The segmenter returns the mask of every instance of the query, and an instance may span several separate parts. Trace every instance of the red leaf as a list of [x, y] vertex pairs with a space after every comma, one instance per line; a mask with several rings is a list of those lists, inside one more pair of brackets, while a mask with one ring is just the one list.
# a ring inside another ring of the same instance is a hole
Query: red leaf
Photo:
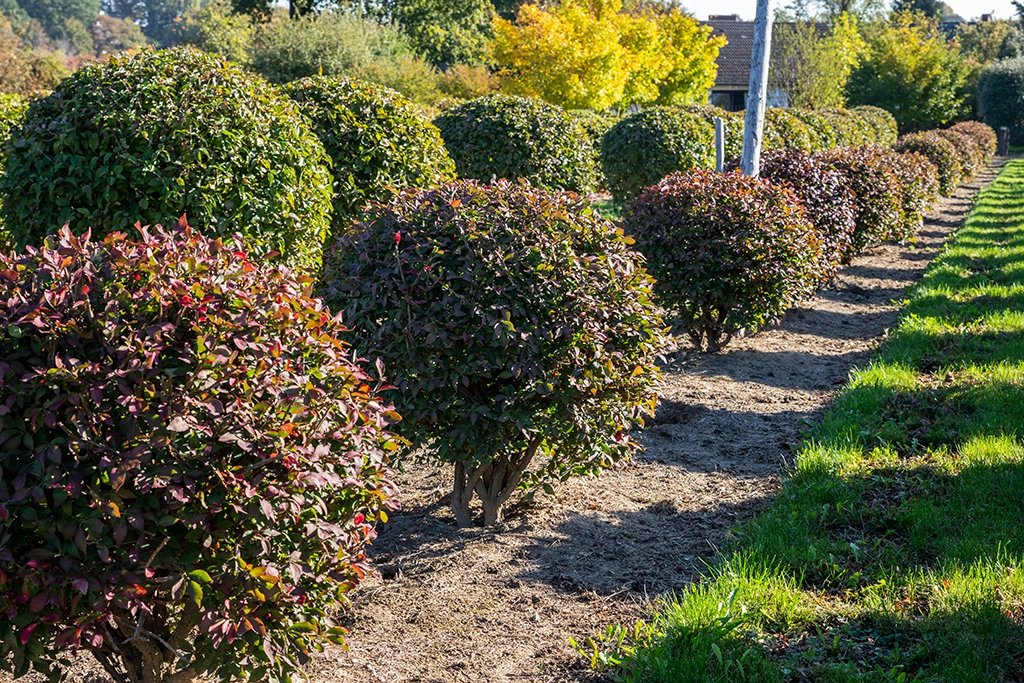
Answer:
[[29, 624], [21, 633], [19, 638], [21, 645], [26, 645], [31, 638], [38, 625], [36, 624]]

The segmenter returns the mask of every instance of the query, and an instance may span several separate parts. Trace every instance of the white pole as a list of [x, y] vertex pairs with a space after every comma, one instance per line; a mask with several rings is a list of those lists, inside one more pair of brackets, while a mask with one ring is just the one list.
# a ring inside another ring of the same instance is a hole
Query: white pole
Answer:
[[746, 175], [755, 177], [759, 175], [760, 152], [763, 134], [764, 115], [766, 103], [772, 27], [773, 18], [770, 6], [771, 0], [758, 0], [754, 28], [754, 37], [745, 122], [745, 131], [741, 165], [741, 171]]
[[716, 171], [721, 174], [724, 170], [725, 154], [725, 125], [724, 120], [720, 117], [715, 117], [716, 148]]

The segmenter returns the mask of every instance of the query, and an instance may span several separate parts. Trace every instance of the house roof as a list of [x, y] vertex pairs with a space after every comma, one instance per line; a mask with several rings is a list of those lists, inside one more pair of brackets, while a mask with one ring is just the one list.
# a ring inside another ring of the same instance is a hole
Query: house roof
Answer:
[[[754, 39], [754, 22], [740, 21], [736, 15], [712, 16], [706, 23], [712, 27], [715, 35], [724, 35], [728, 42], [721, 50], [717, 60], [718, 70], [714, 88], [747, 87], [749, 83], [751, 59]], [[793, 22], [774, 22], [773, 34], [777, 37], [777, 28], [788, 25], [792, 26]], [[819, 23], [815, 26], [820, 33], [827, 33], [828, 29], [826, 24]]]
[[728, 19], [713, 18], [707, 22], [713, 29], [715, 35], [724, 35], [728, 42], [721, 50], [717, 59], [718, 69], [715, 86], [747, 86], [749, 82], [750, 68], [754, 34], [754, 23]]

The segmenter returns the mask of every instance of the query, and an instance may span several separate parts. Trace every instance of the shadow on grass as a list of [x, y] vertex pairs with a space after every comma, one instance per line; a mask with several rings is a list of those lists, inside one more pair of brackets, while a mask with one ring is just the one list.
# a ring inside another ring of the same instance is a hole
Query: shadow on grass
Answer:
[[627, 679], [650, 683], [696, 681], [1024, 681], [1024, 462], [1024, 264], [1024, 162], [1016, 161], [982, 196], [963, 233], [924, 278], [905, 311], [903, 321], [875, 363], [857, 374], [806, 442], [774, 505], [738, 531], [736, 540], [706, 581], [670, 602], [656, 615], [648, 632], [626, 637]]

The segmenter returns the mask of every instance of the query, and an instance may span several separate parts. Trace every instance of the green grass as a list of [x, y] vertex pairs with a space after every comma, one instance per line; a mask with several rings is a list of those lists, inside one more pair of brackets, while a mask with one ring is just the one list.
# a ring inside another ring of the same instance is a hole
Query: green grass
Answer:
[[914, 290], [898, 328], [869, 367], [854, 372], [830, 411], [807, 435], [781, 493], [767, 512], [742, 528], [707, 580], [663, 603], [658, 614], [635, 630], [611, 629], [604, 639], [583, 645], [597, 663], [611, 664], [620, 680], [650, 683], [700, 681], [947, 681], [959, 683], [1023, 680], [1024, 676], [1024, 386], [1024, 161], [1016, 160], [982, 194], [964, 227]]
[[1009, 145], [1009, 153], [1014, 154], [1024, 153], [1024, 146], [1020, 145]]

